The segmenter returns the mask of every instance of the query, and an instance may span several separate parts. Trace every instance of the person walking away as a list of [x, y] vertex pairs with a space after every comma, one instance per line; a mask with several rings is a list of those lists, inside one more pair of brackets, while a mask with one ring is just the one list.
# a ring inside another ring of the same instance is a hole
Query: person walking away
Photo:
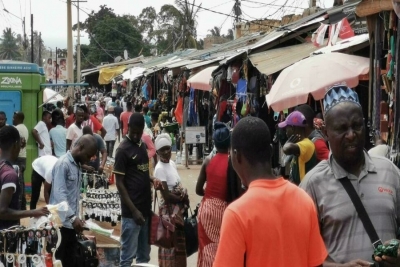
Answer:
[[0, 111], [0, 129], [1, 129], [8, 124], [6, 124], [7, 120], [6, 113], [4, 111]]
[[116, 140], [116, 132], [118, 137], [118, 141], [120, 142], [119, 135], [119, 124], [117, 119], [114, 115], [114, 107], [109, 106], [111, 107], [108, 108], [108, 113], [106, 117], [104, 117], [103, 123], [103, 127], [106, 131], [107, 133], [104, 138], [106, 145], [108, 155], [112, 158], [113, 156], [114, 147]]
[[55, 254], [55, 258], [61, 260], [63, 267], [76, 267], [75, 258], [71, 256], [71, 249], [76, 247], [77, 239], [76, 233], [80, 234], [83, 230], [84, 222], [79, 217], [79, 209], [80, 191], [82, 180], [82, 175], [80, 165], [88, 163], [91, 157], [95, 155], [97, 151], [95, 137], [88, 135], [84, 135], [75, 143], [72, 149], [58, 159], [53, 168], [52, 174], [53, 178], [50, 196], [49, 204], [55, 205], [65, 201], [68, 203], [68, 211], [67, 209], [65, 220], [62, 221], [61, 234], [61, 243]]
[[5, 126], [0, 129], [0, 148], [1, 152], [0, 159], [0, 215], [0, 230], [4, 230], [10, 227], [15, 226], [20, 224], [20, 219], [31, 217], [37, 217], [46, 216], [50, 213], [46, 207], [33, 210], [20, 210], [19, 200], [20, 188], [18, 175], [11, 164], [17, 160], [20, 150], [20, 136], [18, 130], [12, 126]]
[[[220, 236], [220, 230], [222, 222], [222, 218], [225, 210], [228, 205], [228, 170], [230, 138], [230, 131], [224, 123], [220, 122], [216, 122], [214, 128], [215, 129], [213, 137], [214, 142], [217, 152], [215, 156], [211, 158], [207, 158], [202, 166], [196, 185], [196, 195], [203, 196], [198, 213], [198, 233], [199, 245], [197, 267], [212, 267], [217, 250]], [[205, 182], [207, 185], [204, 190]]]
[[321, 237], [314, 203], [304, 191], [281, 177], [277, 177], [273, 175], [271, 158], [272, 154], [271, 137], [268, 126], [261, 119], [254, 117], [245, 117], [238, 122], [232, 132], [230, 153], [233, 166], [247, 190], [241, 197], [229, 205], [225, 211], [223, 217], [218, 248], [213, 267], [269, 266], [278, 267], [294, 266], [299, 267], [321, 266], [328, 255]]
[[25, 186], [25, 182], [24, 175], [26, 168], [26, 159], [27, 155], [26, 150], [26, 145], [28, 141], [29, 136], [29, 132], [27, 128], [24, 124], [24, 113], [21, 111], [15, 111], [13, 117], [13, 125], [15, 126], [19, 133], [21, 140], [21, 147], [19, 155], [16, 162], [15, 162], [19, 167], [19, 180], [21, 191], [19, 202], [21, 206], [21, 210], [26, 210], [26, 205]]
[[[122, 129], [120, 119], [120, 117], [123, 111], [123, 107], [122, 109], [120, 100], [117, 100], [116, 103], [116, 107], [114, 109], [114, 114], [118, 121], [119, 127], [119, 129]], [[119, 134], [118, 137], [120, 136]]]
[[103, 122], [104, 116], [104, 109], [101, 107], [100, 102], [101, 101], [97, 101], [95, 102], [96, 108], [96, 117], [99, 121], [101, 123]]
[[58, 158], [66, 154], [67, 148], [66, 150], [67, 130], [64, 126], [65, 126], [65, 124], [64, 115], [60, 109], [57, 109], [52, 112], [52, 123], [56, 126], [50, 130], [49, 133], [51, 142], [53, 149], [54, 155]]
[[132, 109], [132, 104], [129, 100], [127, 103], [127, 111], [122, 112], [120, 116], [121, 127], [122, 131], [122, 137], [125, 138], [125, 137], [128, 133], [128, 129], [129, 125], [128, 124], [130, 116], [133, 114]]
[[76, 119], [74, 123], [68, 128], [66, 138], [66, 152], [71, 149], [72, 149], [76, 141], [83, 135], [82, 132], [82, 123], [84, 120], [84, 112], [81, 108], [77, 108], [75, 115]]
[[[387, 158], [371, 155], [364, 150], [366, 135], [366, 128], [361, 104], [359, 102], [357, 93], [347, 86], [334, 86], [326, 92], [323, 102], [325, 115], [325, 128], [324, 133], [330, 145], [331, 154], [328, 160], [321, 162], [305, 176], [300, 186], [310, 195], [316, 206], [321, 233], [329, 254], [324, 266], [330, 267], [335, 266], [378, 266], [371, 263], [371, 256], [375, 251], [371, 240], [342, 182], [349, 180], [361, 201], [380, 241], [384, 243], [396, 238], [400, 223], [400, 211], [399, 207], [400, 199], [400, 176], [399, 169]], [[385, 256], [373, 258], [385, 266], [400, 266], [400, 258]]]
[[315, 112], [312, 109], [309, 105], [305, 104], [304, 104], [295, 108], [295, 110], [301, 112], [304, 116], [306, 119], [307, 125], [306, 123], [305, 130], [305, 136], [314, 143], [316, 156], [318, 162], [323, 160], [327, 160], [330, 152], [327, 146], [327, 143], [324, 136], [322, 132], [314, 127]]
[[35, 159], [32, 163], [32, 173], [31, 177], [32, 187], [32, 194], [30, 204], [30, 211], [35, 209], [40, 196], [40, 191], [42, 183], [44, 183], [44, 196], [46, 204], [48, 204], [50, 195], [52, 179], [52, 171], [54, 166], [58, 159], [57, 157], [50, 155], [46, 155]]
[[[155, 143], [156, 150], [159, 157], [159, 160], [155, 168], [154, 175], [162, 181], [163, 185], [163, 189], [160, 190], [162, 196], [159, 202], [159, 216], [171, 216], [170, 212], [176, 212], [175, 217], [181, 219], [183, 224], [183, 217], [189, 206], [189, 201], [186, 189], [182, 187], [181, 179], [179, 175], [175, 164], [171, 159], [172, 141], [169, 135], [165, 133], [157, 136]], [[169, 249], [159, 248], [158, 256], [159, 266], [162, 267], [187, 267], [186, 256], [186, 249], [184, 228], [178, 224], [175, 224], [176, 227], [174, 232], [176, 241], [174, 248]]]
[[64, 126], [68, 129], [70, 125], [72, 125], [75, 121], [74, 107], [73, 106], [69, 106], [68, 109], [68, 113], [67, 113], [68, 115], [67, 119], [65, 121], [66, 125]]
[[[99, 172], [98, 173], [98, 174], [102, 174], [104, 170], [104, 167], [107, 161], [107, 151], [103, 140], [100, 135], [96, 134], [93, 133], [91, 128], [88, 126], [86, 126], [82, 128], [83, 135], [89, 134], [96, 138], [97, 149], [97, 153], [94, 159], [92, 158], [88, 164], [86, 165], [93, 167], [95, 171]], [[101, 159], [101, 164], [100, 161], [100, 152], [102, 156]]]
[[289, 138], [283, 147], [283, 152], [287, 155], [292, 155], [293, 157], [291, 162], [291, 166], [289, 178], [291, 181], [297, 185], [299, 185], [305, 174], [313, 168], [317, 164], [317, 160], [315, 152], [315, 146], [306, 136], [305, 128], [307, 124], [306, 119], [302, 113], [298, 111], [294, 111], [289, 114], [285, 121], [278, 124], [278, 128], [285, 128], [287, 137]]
[[39, 157], [45, 155], [52, 155], [51, 145], [50, 140], [50, 138], [48, 130], [47, 125], [51, 123], [51, 113], [48, 111], [44, 111], [42, 114], [42, 120], [37, 123], [37, 124], [32, 131], [32, 134], [39, 148]]
[[145, 119], [145, 122], [147, 126], [149, 129], [152, 128], [151, 117], [148, 115], [149, 109], [146, 105], [144, 108], [143, 106], [142, 112]]
[[82, 127], [86, 126], [90, 126], [92, 129], [93, 133], [99, 133], [99, 131], [101, 136], [103, 139], [106, 134], [106, 131], [102, 125], [96, 117], [95, 118], [96, 110], [91, 109], [96, 106], [92, 106], [90, 110], [90, 112], [88, 108], [85, 104], [83, 104], [79, 106], [84, 112], [85, 116], [84, 118], [84, 122], [82, 123]]
[[142, 114], [134, 113], [129, 117], [129, 129], [125, 139], [120, 144], [116, 151], [115, 163], [113, 171], [116, 179], [116, 185], [120, 194], [122, 215], [121, 226], [121, 241], [120, 267], [130, 267], [135, 256], [136, 256], [136, 263], [147, 263], [150, 261], [149, 228], [149, 217], [151, 214], [151, 195], [150, 182], [152, 182], [155, 188], [159, 188], [161, 181], [149, 176], [149, 160], [145, 145], [141, 141], [145, 122]]

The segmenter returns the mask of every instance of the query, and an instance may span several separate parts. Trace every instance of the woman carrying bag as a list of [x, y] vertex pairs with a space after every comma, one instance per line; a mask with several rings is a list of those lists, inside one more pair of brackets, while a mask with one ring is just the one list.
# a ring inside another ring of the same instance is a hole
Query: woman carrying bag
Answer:
[[183, 218], [183, 214], [186, 212], [189, 205], [189, 201], [186, 189], [182, 187], [181, 180], [175, 164], [171, 159], [171, 154], [172, 140], [168, 134], [164, 133], [158, 135], [155, 141], [155, 146], [159, 160], [155, 168], [154, 176], [161, 180], [163, 185], [163, 189], [161, 189], [161, 198], [159, 202], [159, 215], [167, 218], [170, 217], [176, 228], [175, 231], [175, 247], [170, 249], [159, 248], [158, 258], [160, 267], [186, 267], [186, 255], [185, 238]]

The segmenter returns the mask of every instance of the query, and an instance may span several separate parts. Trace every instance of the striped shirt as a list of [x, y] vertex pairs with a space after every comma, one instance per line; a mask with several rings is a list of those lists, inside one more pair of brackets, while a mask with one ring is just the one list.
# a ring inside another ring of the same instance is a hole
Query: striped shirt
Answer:
[[392, 162], [385, 158], [376, 156], [369, 156], [365, 153], [365, 163], [359, 177], [347, 173], [334, 159], [332, 155], [326, 160], [322, 161], [306, 175], [300, 186], [308, 193], [315, 202], [322, 236], [329, 254], [328, 260], [338, 263], [345, 263], [357, 259], [370, 261], [373, 253], [373, 248], [370, 240], [350, 198], [338, 179], [348, 177], [356, 190], [380, 238], [384, 242], [391, 239], [396, 238], [400, 215], [400, 173], [398, 169]]

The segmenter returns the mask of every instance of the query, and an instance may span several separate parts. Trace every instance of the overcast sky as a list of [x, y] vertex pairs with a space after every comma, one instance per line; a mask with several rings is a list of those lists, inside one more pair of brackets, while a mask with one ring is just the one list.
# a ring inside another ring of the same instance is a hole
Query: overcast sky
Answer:
[[[66, 0], [0, 0], [0, 33], [7, 27], [11, 27], [13, 31], [18, 34], [22, 33], [22, 24], [20, 18], [26, 17], [26, 33], [30, 35], [30, 14], [34, 14], [34, 30], [40, 31], [43, 39], [46, 46], [55, 49], [55, 47], [63, 48], [67, 48], [67, 15]], [[277, 18], [287, 14], [293, 13], [293, 7], [302, 7], [297, 9], [297, 13], [301, 12], [307, 6], [308, 0], [242, 0], [242, 4], [243, 18], [249, 20], [256, 18]], [[174, 4], [174, 0], [87, 0], [87, 3], [81, 3], [80, 21], [84, 21], [88, 16], [84, 12], [90, 13], [91, 10], [98, 11], [100, 5], [106, 5], [114, 9], [115, 13], [121, 15], [126, 14], [139, 15], [144, 7], [153, 6], [158, 13], [161, 6], [165, 4]], [[214, 26], [222, 27], [221, 33], [226, 33], [228, 29], [232, 27], [234, 18], [204, 10], [200, 10], [197, 18], [198, 24], [197, 32], [199, 38], [204, 38]], [[226, 14], [231, 14], [235, 0], [196, 0], [197, 5], [201, 3], [202, 7]], [[325, 7], [332, 6], [333, 0], [322, 0], [317, 0], [317, 6], [322, 1]], [[77, 21], [77, 8], [72, 6], [72, 19], [74, 25]], [[81, 43], [89, 43], [88, 36], [85, 32], [81, 32]], [[74, 32], [74, 45], [76, 42], [76, 32]], [[281, 4], [285, 4], [285, 9], [280, 8]], [[5, 7], [12, 15], [4, 11]]]

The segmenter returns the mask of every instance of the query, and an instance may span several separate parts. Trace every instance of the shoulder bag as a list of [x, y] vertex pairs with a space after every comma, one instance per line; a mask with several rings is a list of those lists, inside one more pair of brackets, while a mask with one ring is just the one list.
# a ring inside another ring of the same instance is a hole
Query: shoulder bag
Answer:
[[366, 211], [364, 206], [361, 201], [361, 200], [358, 195], [351, 182], [347, 177], [344, 178], [338, 179], [348, 194], [354, 205], [360, 219], [369, 237], [371, 242], [374, 249], [376, 249], [378, 246], [383, 244], [376, 231]]
[[154, 200], [153, 209], [151, 217], [149, 233], [150, 234], [149, 241], [151, 245], [155, 245], [159, 247], [168, 249], [175, 247], [175, 225], [171, 221], [170, 212], [168, 208], [168, 215], [170, 219], [169, 221], [160, 216], [155, 213], [155, 209], [157, 200], [157, 192], [154, 192]]
[[186, 252], [186, 256], [188, 257], [198, 251], [198, 227], [197, 216], [199, 207], [199, 203], [193, 213], [190, 208], [189, 206], [189, 208], [191, 215], [189, 215], [185, 218], [184, 223], [185, 240]]

